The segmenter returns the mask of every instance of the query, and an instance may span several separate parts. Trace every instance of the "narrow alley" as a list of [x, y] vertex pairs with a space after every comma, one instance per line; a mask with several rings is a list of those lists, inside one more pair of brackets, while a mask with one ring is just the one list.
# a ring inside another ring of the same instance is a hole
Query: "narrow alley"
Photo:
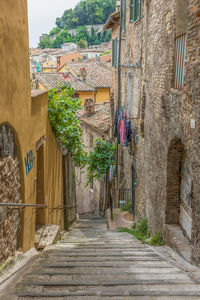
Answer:
[[28, 269], [22, 270], [6, 290], [0, 300], [17, 299], [21, 300], [26, 299], [88, 299], [144, 299], [200, 299], [200, 285], [196, 284], [190, 279], [188, 275], [155, 252], [154, 248], [144, 245], [127, 233], [107, 230], [105, 219], [98, 217], [92, 217], [88, 218], [82, 218], [75, 228], [64, 238], [57, 244], [53, 245], [38, 256], [33, 263], [28, 265]]

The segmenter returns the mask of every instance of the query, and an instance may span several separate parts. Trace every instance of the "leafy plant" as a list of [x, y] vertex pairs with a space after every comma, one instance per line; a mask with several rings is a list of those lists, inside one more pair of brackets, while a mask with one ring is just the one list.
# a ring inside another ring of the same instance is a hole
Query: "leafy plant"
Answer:
[[103, 56], [107, 54], [110, 54], [112, 52], [109, 50], [106, 51], [100, 54], [100, 56]]
[[120, 228], [119, 231], [122, 232], [127, 232], [131, 234], [143, 243], [145, 243], [146, 239], [148, 239], [150, 237], [150, 233], [147, 226], [147, 222], [146, 219], [142, 219], [136, 227], [134, 222], [133, 227], [133, 229], [124, 228]]
[[122, 211], [129, 211], [127, 212], [132, 213], [132, 203], [130, 200], [129, 202], [123, 205], [120, 209]]
[[58, 141], [60, 142], [63, 149], [67, 149], [69, 153], [74, 159], [75, 165], [80, 167], [84, 167], [87, 162], [87, 154], [84, 150], [84, 146], [82, 142], [82, 130], [80, 126], [80, 122], [77, 118], [76, 113], [81, 107], [81, 101], [77, 98], [74, 97], [75, 90], [69, 85], [66, 85], [58, 89], [53, 89], [48, 93], [49, 98], [48, 111], [49, 118], [52, 129]]
[[163, 240], [162, 234], [160, 233], [156, 233], [151, 239], [148, 243], [149, 245], [154, 246], [161, 246], [165, 244]]
[[114, 156], [116, 147], [115, 143], [113, 146], [109, 141], [103, 141], [99, 139], [98, 138], [95, 142], [94, 150], [89, 152], [88, 161], [87, 176], [87, 180], [86, 187], [93, 179], [97, 179], [99, 180], [108, 172], [110, 165], [114, 164], [115, 160], [114, 161]]

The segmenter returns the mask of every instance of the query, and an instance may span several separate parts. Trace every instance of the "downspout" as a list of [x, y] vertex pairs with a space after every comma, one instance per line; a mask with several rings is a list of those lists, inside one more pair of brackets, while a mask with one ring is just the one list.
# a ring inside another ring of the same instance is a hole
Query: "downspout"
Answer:
[[[120, 18], [119, 35], [119, 39], [118, 56], [118, 93], [117, 106], [118, 112], [120, 112], [121, 102], [121, 48], [122, 30], [122, 0], [120, 2]], [[119, 153], [119, 146], [117, 142], [116, 165], [116, 174], [118, 180], [118, 173]]]

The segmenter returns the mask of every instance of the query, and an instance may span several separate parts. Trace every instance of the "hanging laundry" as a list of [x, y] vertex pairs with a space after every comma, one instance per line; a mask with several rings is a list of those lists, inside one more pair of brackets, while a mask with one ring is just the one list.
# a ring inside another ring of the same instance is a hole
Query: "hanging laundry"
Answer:
[[117, 109], [116, 111], [114, 121], [114, 137], [118, 137], [118, 127], [119, 117], [119, 113]]
[[131, 128], [131, 123], [132, 122], [128, 121], [129, 122], [125, 121], [126, 127], [126, 137], [125, 146], [128, 147], [128, 144], [131, 140], [132, 131]]
[[121, 144], [125, 144], [126, 138], [126, 127], [125, 120], [121, 120], [120, 123], [120, 140]]

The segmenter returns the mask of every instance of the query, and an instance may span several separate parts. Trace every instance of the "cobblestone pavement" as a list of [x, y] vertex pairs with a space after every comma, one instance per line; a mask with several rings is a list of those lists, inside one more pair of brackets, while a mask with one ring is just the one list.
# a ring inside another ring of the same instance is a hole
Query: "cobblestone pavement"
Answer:
[[142, 244], [127, 233], [122, 233], [115, 231], [108, 231], [104, 218], [89, 217], [91, 218], [82, 218], [77, 226], [58, 243], [40, 254], [23, 272], [19, 273], [17, 279], [7, 287], [6, 291], [0, 299], [2, 300], [17, 299], [21, 300], [28, 299], [71, 299], [80, 300], [111, 299], [115, 300], [128, 299], [136, 299], [140, 300], [153, 299], [165, 300], [188, 299], [200, 299], [200, 285], [185, 272], [171, 261], [171, 262], [153, 248]]

